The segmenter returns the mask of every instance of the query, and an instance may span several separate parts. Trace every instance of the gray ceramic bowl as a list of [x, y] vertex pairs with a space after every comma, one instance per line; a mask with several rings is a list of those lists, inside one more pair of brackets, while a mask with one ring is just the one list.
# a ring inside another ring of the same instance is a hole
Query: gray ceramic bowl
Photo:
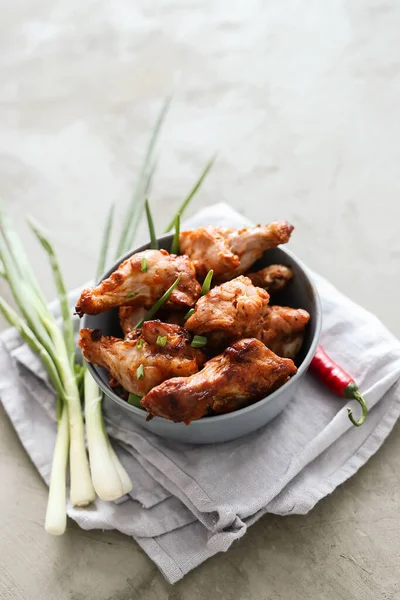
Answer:
[[[188, 426], [182, 423], [174, 423], [158, 416], [146, 423], [147, 412], [130, 405], [119, 397], [109, 386], [107, 371], [102, 368], [89, 364], [89, 369], [100, 388], [105, 392], [105, 403], [111, 402], [116, 405], [126, 418], [127, 424], [132, 421], [146, 430], [163, 437], [183, 442], [200, 444], [222, 442], [240, 437], [256, 430], [269, 422], [282, 411], [296, 393], [300, 380], [304, 375], [317, 348], [321, 326], [321, 310], [318, 294], [305, 269], [299, 261], [289, 252], [280, 248], [275, 248], [265, 252], [263, 256], [254, 266], [254, 270], [262, 268], [270, 264], [284, 264], [291, 267], [294, 272], [294, 277], [288, 288], [273, 298], [275, 303], [305, 309], [310, 313], [311, 317], [306, 333], [303, 347], [296, 361], [298, 372], [279, 389], [265, 398], [249, 406], [228, 414], [203, 418], [193, 422]], [[94, 316], [85, 315], [82, 321], [82, 327], [101, 329], [104, 335], [122, 336], [116, 309]], [[147, 244], [126, 255], [107, 272], [102, 279], [108, 277], [118, 266], [123, 261], [134, 253], [147, 249]], [[159, 247], [169, 250], [172, 239], [170, 235], [159, 238]]]

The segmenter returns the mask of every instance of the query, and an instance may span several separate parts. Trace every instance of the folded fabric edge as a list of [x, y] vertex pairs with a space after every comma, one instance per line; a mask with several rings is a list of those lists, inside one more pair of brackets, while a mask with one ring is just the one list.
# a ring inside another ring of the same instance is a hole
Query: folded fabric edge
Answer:
[[147, 555], [157, 566], [169, 583], [174, 584], [185, 576], [186, 573], [183, 572], [178, 565], [154, 538], [145, 538], [135, 537], [134, 539]]
[[[277, 510], [274, 505], [278, 503], [278, 496], [271, 501], [264, 509], [244, 521], [250, 526], [262, 515], [268, 513], [283, 516], [294, 514], [304, 515], [311, 511], [318, 502], [331, 493], [340, 485], [344, 483], [354, 475], [360, 468], [364, 466], [383, 444], [393, 429], [400, 415], [400, 379], [391, 387], [395, 388], [395, 395], [393, 403], [382, 418], [378, 425], [374, 428], [355, 453], [339, 468], [326, 479], [319, 481], [317, 486], [312, 489], [305, 487], [298, 491], [298, 495], [305, 499], [304, 508], [300, 505], [294, 506], [288, 511]], [[286, 487], [282, 489], [279, 496], [285, 492]], [[254, 521], [253, 518], [259, 515]]]

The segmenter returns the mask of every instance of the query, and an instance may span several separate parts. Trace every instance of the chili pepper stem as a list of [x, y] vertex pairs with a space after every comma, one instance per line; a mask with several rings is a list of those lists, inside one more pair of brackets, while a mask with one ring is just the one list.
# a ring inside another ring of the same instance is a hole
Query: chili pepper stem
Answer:
[[359, 420], [357, 421], [354, 419], [351, 408], [347, 408], [349, 418], [353, 425], [357, 426], [361, 426], [364, 422], [366, 418], [368, 413], [368, 409], [365, 401], [363, 397], [354, 383], [350, 383], [345, 390], [345, 396], [348, 398], [354, 399], [358, 401], [362, 409], [362, 414]]

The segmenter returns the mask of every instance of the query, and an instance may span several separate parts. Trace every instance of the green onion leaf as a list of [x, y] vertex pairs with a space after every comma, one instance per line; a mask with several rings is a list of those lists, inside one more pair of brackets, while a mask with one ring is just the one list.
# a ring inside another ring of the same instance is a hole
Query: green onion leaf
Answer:
[[74, 333], [72, 317], [68, 295], [65, 283], [58, 260], [56, 253], [52, 245], [35, 221], [31, 218], [27, 221], [48, 256], [60, 302], [60, 306], [63, 323], [65, 344], [69, 358], [72, 368], [75, 360], [75, 350]]
[[[54, 363], [58, 365], [57, 356], [53, 342], [48, 331], [44, 325], [41, 318], [43, 314], [50, 316], [45, 299], [41, 300], [41, 290], [37, 293], [33, 283], [34, 273], [29, 271], [33, 278], [28, 277], [28, 271], [22, 271], [19, 261], [20, 257], [19, 249], [21, 244], [9, 221], [8, 215], [3, 211], [0, 202], [0, 259], [5, 271], [10, 290], [19, 308], [29, 327], [50, 355]], [[36, 308], [32, 306], [30, 302], [27, 302], [27, 297], [35, 301], [36, 305], [40, 304], [39, 314]], [[29, 270], [30, 266], [28, 262], [27, 269]]]
[[101, 248], [96, 270], [96, 281], [100, 279], [100, 278], [104, 273], [106, 262], [109, 246], [110, 239], [114, 216], [115, 204], [111, 204], [107, 217], [105, 226], [102, 237]]
[[141, 261], [141, 271], [143, 272], [147, 272], [148, 270], [148, 265], [147, 260], [144, 256]]
[[137, 342], [136, 347], [139, 351], [143, 346], [143, 339], [140, 339]]
[[[18, 235], [14, 229], [10, 218], [3, 208], [2, 202], [0, 202], [0, 228], [6, 242], [15, 262], [15, 266], [20, 273], [22, 279], [27, 281], [33, 289], [43, 305], [47, 307], [47, 302], [38, 283], [23, 246]], [[5, 275], [7, 275], [7, 267], [3, 264]]]
[[39, 355], [56, 390], [59, 396], [65, 399], [65, 393], [62, 382], [56, 367], [52, 359], [52, 357], [38, 339], [35, 332], [31, 330], [25, 322], [4, 299], [0, 297], [0, 311], [11, 326], [16, 328], [24, 340], [33, 351]]
[[195, 335], [193, 338], [191, 345], [191, 347], [196, 348], [200, 348], [204, 347], [207, 343], [207, 338], [203, 336]]
[[170, 287], [163, 295], [153, 306], [146, 314], [143, 319], [140, 320], [136, 325], [134, 329], [140, 329], [145, 321], [151, 320], [152, 318], [157, 312], [164, 304], [169, 298], [174, 290], [178, 285], [180, 281], [182, 274], [180, 273], [176, 280]]
[[153, 249], [158, 249], [158, 243], [156, 235], [153, 221], [150, 209], [149, 203], [147, 198], [146, 197], [145, 204], [145, 208], [148, 225], [149, 232], [150, 236], [150, 248]]
[[167, 342], [167, 336], [158, 336], [156, 342], [157, 345], [163, 347], [165, 347]]
[[128, 251], [132, 246], [137, 229], [143, 213], [145, 197], [147, 193], [146, 189], [150, 184], [155, 165], [151, 164], [154, 150], [160, 130], [171, 103], [171, 98], [167, 97], [164, 102], [152, 132], [140, 170], [131, 201], [127, 209], [124, 219], [124, 227], [120, 237], [115, 258], [117, 259]]
[[140, 395], [134, 394], [129, 394], [128, 401], [129, 404], [137, 407], [143, 409], [143, 406], [141, 406], [140, 402], [142, 398]]
[[212, 167], [216, 159], [215, 155], [206, 165], [203, 170], [199, 178], [193, 187], [188, 195], [182, 203], [177, 212], [165, 230], [165, 234], [166, 233], [170, 232], [173, 228], [176, 220], [176, 216], [179, 214], [181, 216], [200, 187], [203, 181]]
[[180, 231], [180, 214], [178, 213], [175, 220], [175, 233], [172, 242], [171, 248], [171, 252], [169, 253], [177, 255], [179, 254], [179, 245], [180, 239], [179, 241]]
[[191, 308], [186, 314], [184, 317], [185, 322], [187, 320], [194, 314], [195, 310], [194, 308]]
[[201, 293], [202, 296], [206, 295], [210, 291], [211, 283], [213, 275], [213, 270], [210, 270], [204, 280], [202, 288]]
[[132, 290], [131, 292], [128, 292], [126, 296], [128, 298], [132, 298], [136, 295], [135, 294]]
[[142, 364], [140, 364], [136, 371], [136, 376], [138, 380], [142, 379], [144, 376], [144, 365]]

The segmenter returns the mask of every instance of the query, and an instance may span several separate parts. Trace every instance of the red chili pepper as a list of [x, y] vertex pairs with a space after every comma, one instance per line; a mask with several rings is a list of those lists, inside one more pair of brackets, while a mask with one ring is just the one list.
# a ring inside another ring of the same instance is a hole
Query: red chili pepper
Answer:
[[368, 409], [364, 399], [360, 393], [358, 388], [352, 377], [349, 375], [328, 356], [321, 346], [318, 346], [316, 353], [310, 364], [310, 368], [317, 377], [333, 392], [340, 396], [357, 400], [361, 406], [362, 410], [362, 417], [357, 421], [353, 417], [351, 409], [347, 408], [349, 418], [355, 427], [363, 424], [368, 413]]

